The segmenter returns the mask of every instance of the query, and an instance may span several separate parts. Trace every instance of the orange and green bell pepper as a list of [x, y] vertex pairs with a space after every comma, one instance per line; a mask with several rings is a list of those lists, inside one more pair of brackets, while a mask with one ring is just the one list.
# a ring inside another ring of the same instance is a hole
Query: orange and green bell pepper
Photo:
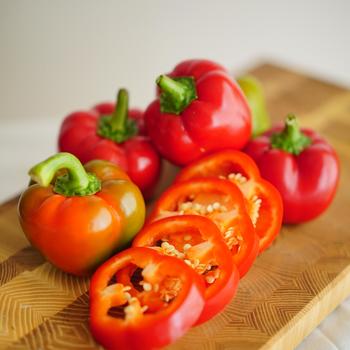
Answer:
[[107, 161], [95, 160], [87, 163], [84, 167], [76, 157], [69, 153], [58, 153], [33, 167], [29, 172], [30, 177], [35, 183], [25, 190], [20, 199], [18, 209], [20, 223], [25, 234], [33, 246], [37, 248], [51, 263], [65, 271], [77, 275], [87, 275], [114, 253], [128, 245], [143, 225], [145, 217], [145, 204], [141, 193], [137, 186], [131, 182], [127, 174], [115, 165]]

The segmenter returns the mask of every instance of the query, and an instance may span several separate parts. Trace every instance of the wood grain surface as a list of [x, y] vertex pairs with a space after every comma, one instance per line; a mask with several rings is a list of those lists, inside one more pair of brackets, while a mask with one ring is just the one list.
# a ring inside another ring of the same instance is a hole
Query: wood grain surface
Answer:
[[[271, 64], [264, 64], [251, 71], [263, 82], [269, 111], [274, 121], [280, 120], [290, 111], [300, 116], [300, 125], [314, 128], [327, 138], [337, 150], [341, 161], [341, 181], [334, 203], [324, 215], [308, 224], [283, 227], [282, 232], [270, 249], [259, 256], [253, 267], [240, 284], [237, 296], [224, 312], [205, 324], [190, 331], [168, 349], [240, 349], [292, 349], [322, 321], [350, 292], [350, 189], [350, 91]], [[29, 246], [17, 222], [16, 201], [12, 200], [0, 207], [0, 349], [94, 349], [99, 348], [90, 335], [88, 327], [88, 278], [76, 278], [59, 271], [43, 259], [37, 251]], [[163, 175], [163, 187], [169, 182], [175, 170], [168, 166]]]

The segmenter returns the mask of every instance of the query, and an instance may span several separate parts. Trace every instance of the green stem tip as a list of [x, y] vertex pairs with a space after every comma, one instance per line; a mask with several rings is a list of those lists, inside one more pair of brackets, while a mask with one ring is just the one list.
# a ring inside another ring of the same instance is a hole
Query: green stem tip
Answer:
[[118, 92], [117, 96], [116, 107], [111, 117], [110, 123], [112, 131], [122, 131], [124, 130], [126, 121], [128, 117], [128, 93], [126, 89], [122, 88]]
[[300, 153], [312, 143], [311, 139], [302, 132], [299, 127], [295, 115], [289, 114], [286, 118], [285, 123], [285, 127], [281, 132], [272, 134], [271, 137], [271, 144], [272, 148], [281, 149], [289, 153], [296, 155], [300, 154]]
[[171, 78], [165, 75], [162, 75], [157, 78], [156, 82], [159, 87], [161, 91], [160, 100], [160, 107], [162, 113], [169, 113], [178, 115], [182, 113], [193, 100], [197, 99], [197, 94], [196, 89], [195, 82], [193, 77], [179, 77]]
[[133, 120], [128, 118], [129, 98], [128, 93], [126, 89], [123, 88], [118, 91], [116, 105], [114, 112], [111, 115], [103, 116], [99, 119], [97, 130], [98, 134], [103, 137], [111, 140], [117, 143], [121, 143], [125, 141], [138, 133], [136, 122]]
[[56, 178], [54, 185], [54, 192], [60, 194], [67, 196], [80, 196], [91, 195], [97, 192], [101, 189], [101, 181], [94, 175], [86, 172], [79, 159], [70, 153], [62, 152], [50, 157], [34, 166], [29, 170], [29, 174], [32, 180], [42, 186], [46, 187], [50, 185], [58, 171], [62, 169], [66, 169], [67, 173]]

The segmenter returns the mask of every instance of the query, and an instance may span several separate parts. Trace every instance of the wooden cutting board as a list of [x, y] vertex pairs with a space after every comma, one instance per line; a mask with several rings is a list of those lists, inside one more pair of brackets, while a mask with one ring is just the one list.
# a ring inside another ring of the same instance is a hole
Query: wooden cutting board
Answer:
[[[289, 111], [299, 115], [301, 125], [315, 128], [329, 140], [338, 151], [341, 163], [341, 182], [335, 201], [327, 212], [315, 221], [304, 225], [284, 227], [280, 235], [272, 246], [258, 258], [253, 267], [240, 284], [237, 296], [224, 312], [202, 326], [195, 328], [173, 345], [170, 349], [292, 349], [322, 321], [350, 292], [350, 137], [350, 91], [340, 87], [274, 65], [264, 64], [251, 71], [264, 83], [268, 107], [274, 121], [281, 120]], [[70, 276], [56, 269], [47, 262], [28, 244], [17, 222], [15, 199], [0, 207], [0, 349], [94, 349], [98, 347], [90, 335], [88, 327], [88, 279]], [[175, 170], [168, 166], [163, 175], [163, 186], [169, 182]]]

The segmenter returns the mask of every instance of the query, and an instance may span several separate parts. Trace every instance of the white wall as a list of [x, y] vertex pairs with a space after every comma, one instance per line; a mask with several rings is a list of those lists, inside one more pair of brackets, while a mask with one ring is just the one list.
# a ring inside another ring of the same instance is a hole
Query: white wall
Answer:
[[350, 0], [320, 0], [316, 1], [296, 0], [238, 0], [234, 1], [180, 0], [119, 1], [65, 0], [0, 0], [0, 202], [23, 189], [28, 180], [27, 171], [32, 165], [55, 152], [58, 128], [61, 120], [68, 112], [80, 108], [86, 108], [101, 100], [113, 99], [118, 87], [125, 86], [131, 91], [131, 105], [145, 107], [154, 95], [154, 80], [160, 73], [167, 72], [179, 61], [186, 58], [200, 57], [211, 58], [220, 62], [234, 71], [249, 66], [262, 59], [270, 59], [307, 70], [321, 76], [350, 85], [350, 39]]
[[317, 74], [350, 85], [350, 39], [350, 1], [345, 0], [293, 1], [273, 0], [250, 1], [160, 0], [128, 1], [54, 0], [0, 0], [0, 125], [7, 123], [9, 118], [26, 120], [60, 118], [73, 109], [87, 107], [98, 101], [113, 98], [118, 87], [125, 86], [131, 90], [132, 104], [144, 107], [152, 99], [154, 92], [154, 81], [157, 75], [172, 68], [179, 60], [192, 57], [205, 57], [215, 59], [230, 68], [241, 68], [261, 59], [271, 59], [306, 69]]

